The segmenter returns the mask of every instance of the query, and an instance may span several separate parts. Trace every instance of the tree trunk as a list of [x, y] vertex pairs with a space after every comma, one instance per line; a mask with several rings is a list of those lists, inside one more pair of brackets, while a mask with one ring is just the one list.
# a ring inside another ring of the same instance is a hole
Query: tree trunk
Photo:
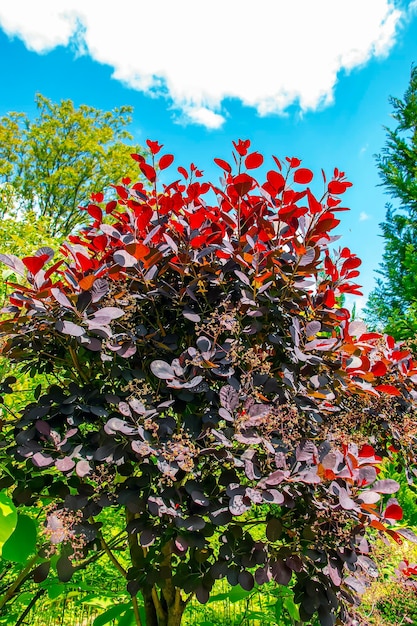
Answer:
[[[172, 542], [168, 542], [162, 547], [163, 560], [160, 565], [161, 569], [164, 568], [165, 574], [158, 585], [159, 589], [155, 586], [151, 588], [145, 587], [140, 590], [144, 601], [145, 623], [141, 626], [180, 626], [186, 605], [186, 602], [182, 599], [180, 589], [176, 588], [172, 581], [172, 569], [171, 565], [172, 553]], [[128, 535], [128, 541], [131, 560], [133, 567], [138, 567], [143, 561], [144, 553], [144, 549], [139, 545], [137, 535], [133, 533]], [[126, 516], [127, 522], [133, 520], [136, 516], [126, 509]]]

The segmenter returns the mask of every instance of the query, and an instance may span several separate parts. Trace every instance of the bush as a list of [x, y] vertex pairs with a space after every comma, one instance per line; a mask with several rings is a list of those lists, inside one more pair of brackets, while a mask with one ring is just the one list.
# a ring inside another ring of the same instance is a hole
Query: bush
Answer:
[[142, 621], [149, 625], [179, 624], [190, 597], [206, 602], [216, 579], [227, 578], [229, 584], [247, 590], [272, 580], [281, 585], [292, 584], [301, 622], [309, 621], [316, 612], [323, 626], [349, 622], [349, 604], [355, 604], [376, 567], [370, 558], [366, 530], [371, 527], [400, 541], [403, 535], [416, 539], [410, 530], [390, 528], [403, 514], [393, 495], [400, 486], [393, 479], [378, 480], [379, 464], [395, 450], [397, 462], [411, 466], [416, 427], [414, 406], [416, 366], [409, 353], [391, 338], [368, 332], [361, 321], [351, 321], [349, 311], [336, 305], [340, 295], [360, 293], [356, 280], [360, 260], [346, 247], [330, 252], [342, 195], [351, 184], [338, 169], [317, 197], [309, 188], [314, 175], [295, 158], [277, 159], [262, 185], [249, 172], [262, 166], [263, 156], [249, 151], [250, 141], [234, 143], [235, 174], [227, 161], [215, 159], [225, 178], [222, 188], [200, 180], [203, 174], [194, 166], [178, 168], [181, 179], [159, 188], [157, 172], [171, 166], [173, 155], [158, 156], [161, 146], [149, 140], [150, 161], [133, 154], [150, 187], [126, 179], [115, 187], [117, 199], [107, 202], [97, 193], [86, 208], [93, 224], [69, 238], [60, 251], [65, 260], [53, 261], [53, 250], [47, 246], [21, 260], [10, 254], [0, 259], [27, 282], [13, 285], [7, 320], [1, 322], [4, 356], [19, 364], [29, 377], [44, 373], [49, 385], [36, 388], [36, 400], [24, 409], [19, 420], [5, 424], [7, 469], [14, 478], [13, 495], [22, 504], [35, 504], [40, 496], [52, 500], [45, 532], [51, 543], [48, 554], [59, 552], [56, 569], [61, 580], [70, 580], [76, 564], [106, 541], [96, 517], [105, 507], [115, 507], [124, 515], [132, 565], [126, 570], [118, 564], [134, 603], [136, 622], [141, 623], [136, 595], [141, 592], [144, 602]]

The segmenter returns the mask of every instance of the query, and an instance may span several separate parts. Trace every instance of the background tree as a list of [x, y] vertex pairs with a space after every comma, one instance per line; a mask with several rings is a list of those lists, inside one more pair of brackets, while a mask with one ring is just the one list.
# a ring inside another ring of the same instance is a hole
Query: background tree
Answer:
[[[117, 197], [109, 201], [96, 192], [86, 209], [93, 222], [66, 240], [57, 261], [48, 245], [22, 258], [2, 254], [0, 260], [19, 277], [0, 327], [3, 354], [31, 379], [43, 375], [31, 401], [16, 415], [5, 417], [3, 428], [6, 503], [37, 508], [49, 546], [36, 548], [40, 560], [34, 582], [56, 574], [63, 583], [98, 550], [102, 548], [127, 586], [130, 613], [138, 626], [179, 626], [190, 597], [206, 603], [218, 578], [248, 591], [267, 582], [292, 586], [300, 621], [310, 622], [316, 612], [322, 626], [349, 623], [349, 609], [376, 568], [369, 555], [369, 527], [400, 542], [404, 536], [417, 541], [411, 530], [391, 527], [402, 518], [402, 509], [393, 495], [399, 488], [397, 481], [377, 478], [382, 457], [395, 457], [397, 467], [413, 467], [417, 426], [415, 406], [417, 363], [391, 338], [367, 332], [364, 322], [351, 320], [349, 311], [336, 305], [342, 293], [360, 294], [356, 280], [360, 260], [347, 247], [330, 251], [341, 196], [351, 185], [339, 169], [319, 183], [319, 195], [312, 194], [313, 173], [296, 158], [276, 159], [262, 183], [252, 175], [264, 160], [245, 140], [235, 144], [236, 172], [224, 159], [214, 159], [225, 175], [223, 188], [204, 181], [197, 167], [179, 168], [171, 184], [160, 187], [156, 171], [169, 167], [175, 159], [150, 140], [151, 160], [133, 155], [149, 184], [125, 182], [116, 186]], [[108, 508], [117, 513], [129, 563], [122, 563], [101, 514]], [[5, 541], [6, 554], [16, 549], [16, 529]], [[5, 380], [1, 392], [13, 397], [14, 380]], [[7, 587], [1, 604], [5, 608], [17, 587]]]
[[386, 221], [381, 224], [385, 247], [376, 288], [370, 295], [366, 311], [367, 320], [375, 327], [379, 327], [399, 338], [411, 338], [417, 335], [417, 67], [412, 67], [410, 82], [402, 100], [393, 97], [389, 100], [393, 108], [393, 117], [398, 123], [394, 130], [386, 128], [387, 136], [386, 144], [381, 154], [377, 156], [377, 163], [383, 187], [396, 203], [387, 207]]
[[39, 94], [35, 97], [39, 116], [30, 120], [26, 114], [12, 112], [0, 119], [0, 217], [18, 211], [20, 216], [32, 211], [40, 218], [46, 218], [49, 222], [51, 235], [66, 235], [77, 225], [86, 221], [86, 215], [77, 208], [84, 205], [93, 191], [106, 191], [111, 183], [118, 183], [122, 177], [132, 175], [134, 171], [130, 154], [138, 152], [140, 147], [127, 144], [133, 138], [127, 130], [131, 117], [132, 107], [125, 106], [109, 111], [104, 111], [85, 105], [75, 108], [72, 101], [66, 100], [56, 103]]

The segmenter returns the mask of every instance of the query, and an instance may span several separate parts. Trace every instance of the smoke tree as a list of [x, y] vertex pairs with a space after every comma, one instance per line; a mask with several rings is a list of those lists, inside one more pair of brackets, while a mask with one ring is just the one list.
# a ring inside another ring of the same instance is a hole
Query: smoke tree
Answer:
[[[0, 259], [21, 278], [12, 288], [6, 318], [1, 322], [2, 354], [30, 377], [43, 372], [51, 384], [36, 390], [36, 398], [15, 418], [4, 423], [8, 472], [16, 478], [9, 494], [19, 493], [19, 503], [32, 504], [41, 496], [50, 503], [44, 533], [59, 556], [55, 566], [61, 580], [69, 580], [77, 563], [104, 543], [105, 531], [95, 519], [106, 506], [118, 511], [124, 522], [131, 563], [126, 570], [108, 547], [109, 556], [126, 580], [138, 625], [177, 626], [191, 597], [206, 603], [216, 580], [223, 579], [246, 590], [268, 582], [291, 586], [303, 623], [317, 613], [322, 626], [350, 623], [351, 608], [377, 569], [370, 556], [370, 539], [380, 533], [400, 543], [403, 537], [416, 540], [412, 532], [399, 526], [403, 511], [394, 496], [400, 485], [393, 480], [377, 478], [383, 458], [392, 457], [411, 474], [416, 430], [415, 406], [417, 366], [407, 350], [388, 336], [368, 332], [362, 321], [351, 321], [349, 311], [336, 303], [341, 294], [358, 294], [359, 258], [346, 247], [333, 250], [342, 196], [351, 184], [339, 169], [315, 185], [323, 191], [312, 193], [313, 173], [296, 158], [274, 159], [263, 183], [253, 175], [264, 163], [262, 154], [250, 150], [249, 140], [234, 142], [233, 165], [216, 157], [223, 177], [219, 185], [205, 182], [197, 166], [178, 167], [171, 184], [161, 184], [158, 173], [172, 165], [174, 158], [155, 141], [147, 141], [152, 158], [132, 154], [149, 185], [124, 179], [111, 202], [96, 192], [85, 209], [92, 223], [65, 241], [58, 262], [48, 246], [25, 258], [2, 254]], [[45, 552], [36, 581], [48, 576], [49, 556]]]

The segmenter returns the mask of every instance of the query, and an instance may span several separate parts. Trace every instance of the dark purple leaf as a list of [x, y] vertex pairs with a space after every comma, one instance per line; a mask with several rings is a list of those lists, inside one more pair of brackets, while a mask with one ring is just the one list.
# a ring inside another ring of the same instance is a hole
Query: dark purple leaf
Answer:
[[263, 500], [268, 503], [278, 504], [278, 505], [283, 503], [285, 499], [283, 494], [277, 490], [275, 489], [269, 489], [267, 490], [263, 490], [262, 494], [263, 496]]
[[176, 550], [179, 555], [183, 555], [188, 549], [189, 544], [185, 538], [180, 535], [175, 538], [174, 543], [174, 549]]
[[50, 561], [45, 561], [47, 562], [42, 563], [36, 567], [33, 571], [33, 579], [35, 583], [40, 583], [44, 581], [47, 577], [49, 573], [50, 567]]
[[414, 542], [412, 543], [417, 543], [417, 536], [411, 529], [407, 528], [397, 528], [395, 532], [399, 534], [409, 541]]
[[91, 289], [91, 295], [93, 304], [94, 303], [100, 300], [103, 296], [107, 294], [109, 288], [109, 284], [107, 280], [103, 279], [96, 279]]
[[85, 329], [78, 325], [72, 322], [68, 321], [58, 321], [55, 327], [57, 331], [74, 337], [82, 337], [85, 333]]
[[152, 372], [157, 378], [167, 380], [171, 380], [175, 378], [175, 373], [170, 365], [164, 361], [160, 360], [155, 360], [151, 363], [150, 368]]
[[199, 315], [190, 309], [188, 308], [184, 308], [183, 312], [183, 316], [187, 319], [195, 323], [200, 323], [201, 319], [200, 315]]
[[277, 518], [271, 518], [267, 524], [266, 531], [266, 535], [269, 541], [274, 542], [280, 539], [283, 529], [281, 521]]
[[117, 319], [125, 315], [125, 310], [115, 307], [105, 307], [95, 312], [93, 316], [91, 316], [90, 321], [98, 325], [104, 325], [109, 324], [112, 320]]
[[193, 490], [190, 495], [193, 501], [200, 506], [208, 506], [210, 502], [208, 498], [201, 492], [199, 491]]
[[200, 585], [200, 586], [196, 588], [195, 593], [195, 595], [197, 599], [200, 604], [204, 604], [208, 602], [209, 598], [209, 591], [204, 587]]
[[202, 530], [205, 526], [206, 524], [203, 518], [199, 516], [195, 515], [183, 520], [182, 519], [180, 526], [185, 529], [189, 531], [197, 531]]
[[279, 484], [288, 477], [288, 471], [280, 470], [276, 470], [268, 476], [265, 480], [266, 485], [269, 485], [274, 486]]
[[26, 272], [25, 266], [21, 260], [16, 256], [12, 254], [0, 254], [0, 261], [12, 269], [17, 275], [25, 276]]
[[219, 416], [226, 420], [227, 421], [232, 422], [233, 420], [233, 418], [231, 414], [225, 408], [221, 407], [219, 410]]
[[51, 429], [50, 425], [48, 423], [41, 420], [37, 420], [35, 423], [35, 426], [38, 431], [39, 432], [44, 435], [49, 436]]
[[56, 288], [52, 288], [51, 293], [58, 303], [67, 308], [74, 310], [74, 306], [73, 305], [68, 298], [60, 289]]
[[258, 585], [261, 585], [266, 583], [270, 581], [270, 574], [267, 567], [261, 567], [256, 570], [255, 575], [255, 580]]
[[235, 270], [234, 272], [237, 277], [245, 284], [248, 286], [250, 286], [250, 281], [248, 277], [242, 272], [238, 270]]
[[74, 460], [67, 456], [62, 459], [59, 459], [55, 461], [55, 465], [58, 470], [63, 472], [67, 472], [72, 470], [73, 468], [74, 470], [75, 465]]
[[143, 547], [148, 547], [154, 543], [156, 537], [155, 533], [152, 530], [148, 529], [144, 529], [140, 535], [140, 545]]
[[94, 352], [98, 352], [101, 351], [102, 347], [102, 343], [99, 339], [95, 338], [87, 337], [83, 337], [83, 339], [81, 343], [82, 346], [87, 349]]
[[52, 457], [41, 454], [43, 453], [37, 452], [32, 457], [32, 461], [35, 466], [40, 467], [48, 467], [54, 464], [54, 460]]
[[226, 410], [231, 412], [236, 409], [239, 404], [239, 395], [237, 391], [230, 385], [224, 385], [220, 390], [219, 395], [220, 403]]
[[372, 485], [372, 490], [378, 493], [389, 494], [396, 493], [400, 489], [400, 485], [397, 481], [390, 479], [381, 480], [376, 482]]
[[114, 253], [113, 258], [114, 262], [118, 265], [122, 267], [134, 267], [138, 264], [138, 260], [132, 255], [125, 250], [119, 250]]
[[228, 508], [224, 508], [209, 512], [209, 517], [212, 523], [218, 526], [224, 526], [228, 524], [231, 520], [232, 516]]
[[300, 573], [303, 569], [303, 563], [301, 559], [298, 555], [291, 555], [284, 560], [286, 564], [291, 570]]
[[58, 575], [59, 580], [64, 583], [68, 582], [71, 578], [74, 572], [74, 568], [71, 562], [67, 556], [61, 556], [56, 563], [56, 567]]
[[296, 449], [296, 460], [299, 461], [313, 462], [314, 458], [318, 458], [318, 453], [317, 449], [315, 445], [312, 441], [306, 440], [298, 445]]
[[88, 461], [85, 460], [81, 460], [77, 462], [76, 467], [76, 474], [81, 478], [87, 475], [91, 472], [92, 469]]
[[306, 325], [305, 332], [307, 337], [310, 337], [316, 335], [321, 329], [321, 323], [317, 321], [311, 321]]
[[285, 564], [283, 560], [279, 559], [271, 565], [271, 571], [273, 579], [279, 584], [286, 586], [290, 581], [292, 576], [292, 572], [290, 568]]
[[254, 586], [254, 581], [255, 583], [253, 576], [250, 572], [246, 571], [242, 571], [238, 576], [238, 582], [242, 588], [246, 591], [250, 591], [252, 590]]

